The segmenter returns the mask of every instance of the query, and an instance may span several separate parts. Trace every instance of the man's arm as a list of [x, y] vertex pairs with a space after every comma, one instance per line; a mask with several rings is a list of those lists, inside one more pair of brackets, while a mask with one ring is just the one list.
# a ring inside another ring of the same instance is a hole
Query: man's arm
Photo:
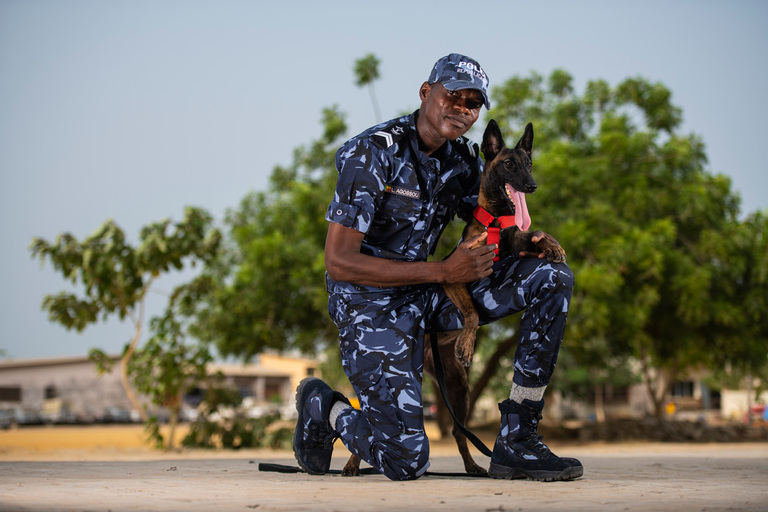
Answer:
[[491, 275], [495, 245], [481, 245], [475, 248], [470, 248], [476, 243], [488, 236], [484, 233], [461, 243], [449, 258], [441, 261], [423, 262], [407, 262], [391, 260], [362, 254], [360, 250], [364, 236], [362, 232], [331, 222], [329, 226], [325, 249], [325, 261], [326, 269], [331, 279], [370, 286], [397, 286], [427, 283], [443, 283], [472, 282]]

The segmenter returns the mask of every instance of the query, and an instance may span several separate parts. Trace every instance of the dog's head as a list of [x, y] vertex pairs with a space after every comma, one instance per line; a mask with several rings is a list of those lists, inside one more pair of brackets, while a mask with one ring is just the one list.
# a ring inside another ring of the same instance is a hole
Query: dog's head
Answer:
[[532, 193], [536, 190], [537, 185], [531, 173], [532, 167], [532, 146], [534, 137], [532, 124], [528, 123], [522, 136], [514, 148], [507, 148], [505, 144], [498, 125], [495, 120], [491, 120], [484, 133], [481, 148], [485, 158], [485, 166], [484, 175], [481, 186], [481, 193], [485, 198], [490, 206], [489, 212], [498, 217], [504, 215], [515, 215], [516, 225], [523, 230], [527, 230], [530, 225], [530, 217], [528, 213], [524, 194]]

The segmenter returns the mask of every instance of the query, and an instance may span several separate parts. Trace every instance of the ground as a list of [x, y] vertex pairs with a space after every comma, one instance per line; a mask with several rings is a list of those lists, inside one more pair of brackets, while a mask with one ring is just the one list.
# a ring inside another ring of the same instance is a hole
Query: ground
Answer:
[[[572, 482], [545, 483], [524, 481], [501, 481], [483, 478], [428, 476], [412, 482], [392, 482], [380, 475], [352, 478], [259, 472], [259, 463], [270, 462], [296, 466], [291, 452], [263, 450], [158, 452], [146, 446], [140, 426], [42, 427], [0, 431], [0, 511], [230, 511], [387, 511], [414, 510], [503, 512], [508, 511], [768, 511], [768, 443], [688, 444], [669, 443], [577, 444], [549, 444], [557, 453], [580, 458], [586, 467], [584, 477]], [[451, 440], [432, 441], [430, 472], [459, 472], [463, 466]], [[340, 470], [349, 454], [337, 443], [333, 467]], [[475, 459], [486, 466], [488, 459], [475, 451]]]

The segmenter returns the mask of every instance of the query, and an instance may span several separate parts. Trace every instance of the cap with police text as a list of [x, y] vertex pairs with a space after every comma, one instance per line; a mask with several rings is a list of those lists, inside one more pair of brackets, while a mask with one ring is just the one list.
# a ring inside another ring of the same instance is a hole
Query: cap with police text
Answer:
[[483, 96], [486, 109], [490, 109], [490, 102], [488, 96], [487, 89], [489, 82], [486, 74], [477, 61], [468, 57], [459, 54], [453, 53], [438, 60], [434, 66], [428, 80], [429, 85], [439, 82], [447, 89], [453, 91], [468, 89], [474, 89], [480, 91]]

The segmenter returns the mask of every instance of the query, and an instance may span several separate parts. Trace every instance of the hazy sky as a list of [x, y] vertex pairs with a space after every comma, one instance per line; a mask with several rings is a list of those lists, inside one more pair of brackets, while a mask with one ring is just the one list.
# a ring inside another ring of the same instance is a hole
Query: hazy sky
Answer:
[[[44, 295], [69, 288], [50, 266], [31, 259], [27, 248], [35, 235], [51, 240], [64, 231], [83, 238], [112, 217], [135, 242], [140, 226], [168, 217], [179, 219], [186, 204], [203, 207], [219, 219], [251, 190], [264, 190], [274, 165], [291, 163], [292, 149], [319, 137], [321, 109], [336, 104], [347, 114], [350, 136], [376, 122], [367, 90], [354, 86], [353, 61], [372, 51], [381, 61], [377, 94], [384, 119], [418, 107], [418, 86], [426, 79], [435, 60], [454, 51], [475, 57], [488, 73], [492, 85], [535, 71], [543, 75], [561, 67], [573, 75], [579, 92], [588, 80], [604, 79], [613, 84], [637, 75], [671, 88], [674, 103], [683, 109], [683, 133], [697, 133], [706, 144], [710, 171], [729, 175], [742, 199], [743, 213], [768, 208], [768, 178], [760, 146], [768, 141], [766, 86], [768, 79], [768, 1], [502, 1], [272, 2], [220, 0], [154, 1], [0, 0], [0, 153], [2, 228], [0, 239], [0, 269], [2, 273], [0, 349], [11, 359], [85, 354], [92, 346], [116, 353], [131, 336], [131, 326], [114, 321], [75, 334], [49, 322], [39, 306]], [[149, 315], [160, 313], [173, 279], [159, 282], [149, 304]]]

